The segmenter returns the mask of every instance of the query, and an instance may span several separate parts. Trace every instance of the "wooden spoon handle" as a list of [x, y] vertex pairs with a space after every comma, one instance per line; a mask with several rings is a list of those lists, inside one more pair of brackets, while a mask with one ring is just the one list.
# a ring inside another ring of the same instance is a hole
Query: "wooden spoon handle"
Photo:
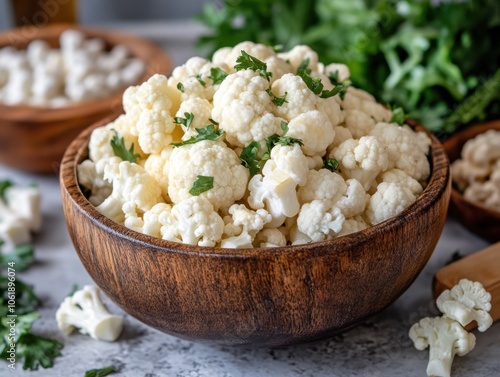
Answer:
[[500, 319], [500, 241], [478, 252], [457, 261], [440, 269], [435, 275], [433, 283], [433, 289], [434, 297], [437, 298], [441, 292], [452, 287], [458, 283], [460, 279], [464, 278], [482, 283], [484, 287], [492, 296], [492, 307], [490, 314], [494, 321]]

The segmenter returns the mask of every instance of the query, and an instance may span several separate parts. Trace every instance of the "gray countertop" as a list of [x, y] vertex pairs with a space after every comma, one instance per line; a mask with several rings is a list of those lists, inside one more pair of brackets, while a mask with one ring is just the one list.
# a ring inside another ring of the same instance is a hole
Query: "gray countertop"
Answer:
[[[457, 249], [463, 254], [468, 254], [486, 247], [487, 243], [469, 232], [452, 218], [448, 220], [434, 254], [425, 269], [407, 291], [391, 306], [359, 327], [329, 340], [279, 349], [250, 349], [203, 345], [179, 339], [149, 328], [126, 314], [124, 332], [116, 343], [99, 342], [80, 334], [64, 335], [57, 328], [54, 312], [75, 283], [81, 286], [92, 282], [76, 255], [67, 231], [62, 211], [58, 179], [54, 176], [40, 176], [19, 172], [0, 165], [0, 180], [8, 178], [19, 184], [39, 183], [43, 197], [43, 231], [35, 237], [36, 263], [26, 272], [18, 274], [18, 278], [35, 285], [35, 291], [43, 299], [43, 307], [39, 311], [42, 317], [36, 322], [34, 330], [37, 334], [58, 339], [64, 343], [63, 356], [56, 358], [54, 368], [32, 372], [23, 371], [20, 366], [14, 371], [7, 368], [7, 364], [0, 362], [0, 376], [13, 376], [62, 377], [83, 376], [86, 370], [113, 365], [121, 371], [116, 376], [137, 377], [156, 377], [163, 376], [196, 377], [207, 376], [228, 377], [302, 376], [306, 377], [400, 376], [411, 377], [424, 376], [428, 358], [428, 351], [416, 351], [407, 335], [409, 326], [423, 317], [438, 314], [431, 296], [431, 282], [434, 274]], [[452, 371], [453, 377], [491, 377], [500, 375], [500, 322], [484, 333], [475, 332], [478, 346], [469, 354], [455, 359]], [[178, 33], [169, 37], [168, 26], [162, 25], [145, 29], [139, 25], [114, 25], [132, 32], [147, 32], [149, 37], [166, 48], [172, 56], [175, 64], [180, 64], [193, 53], [192, 40], [184, 38]], [[107, 300], [112, 313], [122, 311]]]

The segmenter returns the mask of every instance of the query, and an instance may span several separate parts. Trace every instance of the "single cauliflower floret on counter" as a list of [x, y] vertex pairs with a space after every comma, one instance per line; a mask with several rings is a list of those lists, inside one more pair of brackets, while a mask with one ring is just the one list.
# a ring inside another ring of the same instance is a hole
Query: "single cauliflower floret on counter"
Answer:
[[335, 132], [331, 123], [325, 113], [314, 110], [302, 114], [292, 119], [288, 125], [288, 131], [286, 135], [301, 140], [303, 143], [302, 150], [305, 155], [312, 156], [318, 155], [321, 156], [325, 154], [327, 148], [333, 141], [335, 136]]
[[161, 190], [155, 179], [148, 174], [142, 167], [136, 164], [114, 157], [105, 162], [104, 171], [104, 179], [112, 183], [113, 187], [111, 195], [104, 200], [100, 205], [96, 207], [101, 213], [115, 221], [123, 224], [125, 219], [125, 215], [122, 209], [125, 203], [131, 202], [136, 209], [143, 212], [147, 211], [157, 203], [164, 202], [161, 194]]
[[227, 209], [234, 203], [242, 198], [245, 193], [249, 177], [248, 169], [241, 165], [241, 161], [234, 151], [226, 146], [223, 142], [207, 140], [174, 148], [170, 157], [170, 166], [168, 176], [168, 194], [174, 204], [191, 197], [190, 191], [198, 176], [213, 177], [213, 187], [199, 196], [206, 198], [213, 205], [216, 210]]
[[394, 167], [404, 171], [411, 176], [420, 182], [425, 182], [430, 173], [430, 167], [427, 156], [431, 142], [429, 137], [421, 132], [414, 132], [408, 125], [399, 126], [395, 124], [385, 123], [379, 123], [371, 130], [370, 135], [375, 136], [387, 149], [390, 164], [389, 168]]
[[221, 247], [230, 248], [252, 248], [254, 239], [256, 235], [265, 225], [271, 221], [271, 216], [265, 209], [259, 209], [256, 211], [251, 210], [240, 204], [234, 204], [229, 209], [229, 214], [232, 216], [231, 223], [225, 225], [225, 229], [228, 229], [228, 234], [234, 234], [236, 229], [238, 230], [235, 235], [222, 239], [221, 243]]
[[370, 136], [364, 136], [359, 139], [350, 139], [344, 142], [331, 152], [329, 158], [335, 158], [339, 163], [342, 174], [348, 178], [353, 178], [361, 182], [366, 192], [374, 183], [377, 176], [388, 168], [389, 163], [388, 154], [385, 146], [378, 141], [376, 137]]
[[336, 207], [329, 207], [324, 200], [316, 200], [305, 204], [301, 207], [297, 221], [297, 229], [315, 242], [334, 237], [341, 232], [345, 218], [340, 209]]
[[212, 118], [219, 123], [219, 129], [225, 130], [227, 142], [234, 146], [245, 146], [254, 141], [261, 142], [272, 135], [281, 133], [281, 119], [272, 114], [272, 110], [277, 107], [272, 103], [272, 99], [266, 91], [269, 87], [269, 82], [256, 72], [249, 70], [241, 70], [226, 77], [220, 86], [219, 90], [215, 93], [213, 103]]
[[224, 221], [214, 209], [213, 205], [206, 199], [200, 196], [192, 196], [179, 202], [172, 207], [170, 211], [167, 210], [162, 212], [158, 215], [159, 222], [163, 225], [160, 230], [163, 239], [175, 242], [203, 246], [215, 246], [221, 239], [224, 229]]
[[154, 153], [158, 153], [169, 144], [173, 140], [172, 136], [175, 126], [170, 111], [172, 107], [172, 101], [170, 100], [166, 77], [162, 75], [156, 74], [137, 88], [133, 90], [128, 90], [124, 93], [124, 97], [133, 97], [123, 103], [127, 102], [126, 113], [131, 122], [135, 124], [138, 138], [139, 145], [144, 152], [149, 154]]

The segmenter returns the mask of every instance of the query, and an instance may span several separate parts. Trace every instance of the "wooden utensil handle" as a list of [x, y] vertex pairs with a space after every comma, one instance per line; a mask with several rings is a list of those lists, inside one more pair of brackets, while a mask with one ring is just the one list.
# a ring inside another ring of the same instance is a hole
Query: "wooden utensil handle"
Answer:
[[482, 283], [484, 287], [492, 296], [492, 308], [490, 313], [494, 321], [500, 319], [500, 242], [499, 242], [469, 256], [463, 258], [458, 261], [444, 267], [439, 270], [435, 275], [433, 283], [433, 289], [434, 297], [437, 298], [441, 292], [452, 287], [458, 283], [460, 279], [464, 278]]

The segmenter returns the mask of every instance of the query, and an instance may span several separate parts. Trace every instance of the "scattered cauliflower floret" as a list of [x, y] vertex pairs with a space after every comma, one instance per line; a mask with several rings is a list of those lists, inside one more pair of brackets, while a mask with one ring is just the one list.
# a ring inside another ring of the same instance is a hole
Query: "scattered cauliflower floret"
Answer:
[[254, 141], [261, 142], [273, 134], [281, 134], [280, 124], [282, 120], [271, 112], [275, 106], [270, 96], [266, 91], [269, 87], [269, 82], [254, 71], [248, 70], [241, 70], [226, 77], [221, 84], [219, 90], [214, 94], [212, 116], [213, 120], [219, 123], [219, 129], [225, 130], [227, 142], [233, 146], [245, 146]]
[[386, 151], [386, 147], [379, 142], [374, 136], [364, 136], [359, 139], [350, 139], [341, 144], [334, 150], [330, 154], [330, 158], [334, 158], [339, 162], [342, 173], [347, 177], [356, 179], [362, 184], [365, 191], [368, 191], [374, 183], [377, 176], [382, 172], [386, 170], [389, 164], [389, 159]]
[[213, 177], [213, 187], [199, 196], [206, 198], [214, 206], [216, 210], [229, 208], [234, 203], [242, 198], [245, 193], [249, 176], [248, 170], [241, 165], [241, 161], [234, 151], [226, 146], [222, 141], [201, 141], [196, 143], [174, 148], [170, 157], [170, 166], [168, 176], [168, 194], [174, 204], [193, 196], [189, 192], [198, 176], [208, 176]]
[[221, 239], [224, 229], [224, 221], [214, 209], [213, 205], [206, 198], [199, 196], [192, 196], [175, 204], [170, 211], [164, 211], [158, 215], [159, 222], [163, 225], [160, 230], [163, 239], [175, 242], [203, 246], [215, 246]]
[[236, 227], [240, 229], [239, 234], [226, 238], [222, 239], [221, 243], [221, 247], [230, 248], [252, 248], [254, 239], [256, 235], [267, 223], [271, 221], [271, 216], [265, 209], [259, 209], [256, 211], [251, 210], [241, 204], [234, 204], [229, 209], [229, 213], [232, 217], [232, 224], [225, 224], [229, 231], [229, 234], [233, 234]]

